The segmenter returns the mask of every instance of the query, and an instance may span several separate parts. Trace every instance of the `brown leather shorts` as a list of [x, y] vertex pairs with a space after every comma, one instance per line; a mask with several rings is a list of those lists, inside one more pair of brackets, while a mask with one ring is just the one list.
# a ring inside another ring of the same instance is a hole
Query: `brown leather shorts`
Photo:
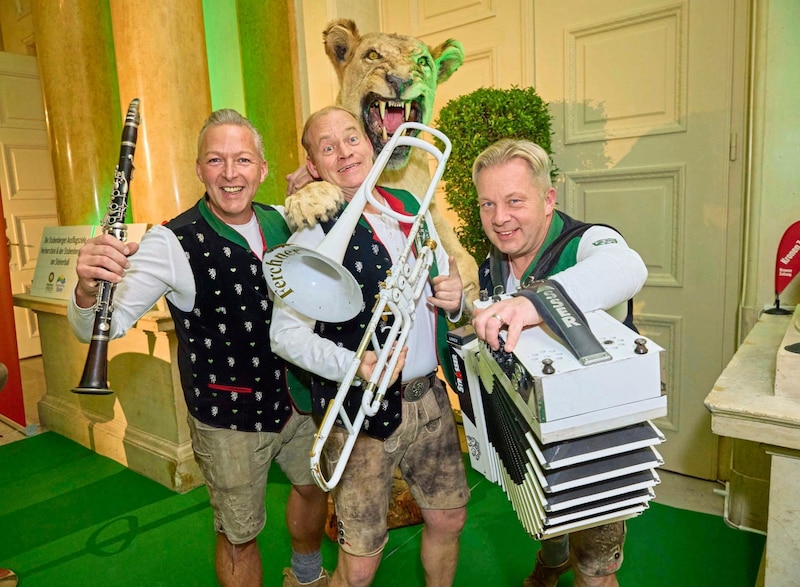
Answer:
[[623, 548], [626, 532], [625, 521], [620, 521], [572, 533], [569, 536], [570, 549], [575, 566], [582, 574], [590, 576], [604, 576], [611, 575], [617, 572], [623, 561]]
[[[431, 388], [416, 401], [404, 401], [402, 421], [397, 430], [384, 441], [360, 434], [355, 444], [340, 482], [331, 492], [338, 520], [338, 543], [345, 552], [357, 556], [372, 556], [382, 550], [388, 538], [387, 517], [395, 470], [399, 467], [418, 506], [422, 509], [450, 510], [463, 507], [469, 499], [469, 491], [457, 431], [448, 397], [442, 383], [436, 380]], [[336, 465], [345, 439], [342, 428], [334, 427], [323, 450], [323, 465], [328, 476]]]

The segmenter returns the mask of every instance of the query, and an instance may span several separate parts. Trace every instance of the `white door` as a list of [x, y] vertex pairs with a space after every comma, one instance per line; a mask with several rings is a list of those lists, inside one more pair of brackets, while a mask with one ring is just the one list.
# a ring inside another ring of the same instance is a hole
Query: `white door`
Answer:
[[718, 0], [713, 2], [649, 0], [516, 0], [451, 0], [447, 2], [412, 0], [407, 3], [382, 1], [382, 30], [416, 35], [430, 44], [451, 36], [465, 44], [466, 62], [439, 91], [437, 106], [446, 103], [445, 94], [456, 95], [484, 86], [533, 85], [552, 110], [554, 158], [562, 174], [559, 189], [559, 208], [577, 218], [614, 225], [644, 257], [649, 269], [649, 281], [635, 300], [636, 322], [641, 331], [667, 349], [662, 374], [670, 413], [657, 423], [668, 439], [660, 448], [669, 470], [712, 480], [717, 474], [717, 445], [703, 401], [733, 351], [739, 253], [737, 220], [741, 206], [741, 186], [736, 180], [741, 158], [731, 146], [731, 136], [739, 132], [740, 104], [734, 60], [740, 42], [734, 9], [739, 0]]
[[[9, 270], [13, 293], [28, 293], [33, 278], [43, 227], [58, 225], [55, 197], [55, 185], [46, 129], [45, 116], [36, 57], [0, 52], [0, 193], [7, 230], [5, 237], [10, 241], [10, 263]], [[38, 329], [33, 312], [19, 308], [14, 308], [19, 356], [24, 358], [41, 354]]]

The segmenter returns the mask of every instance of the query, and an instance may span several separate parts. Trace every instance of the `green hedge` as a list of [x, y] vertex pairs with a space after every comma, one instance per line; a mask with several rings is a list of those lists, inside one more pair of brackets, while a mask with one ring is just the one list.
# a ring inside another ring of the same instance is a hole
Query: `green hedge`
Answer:
[[519, 88], [504, 89], [482, 88], [449, 101], [441, 110], [435, 127], [451, 140], [452, 150], [443, 178], [445, 182], [446, 201], [458, 216], [462, 224], [456, 231], [459, 240], [479, 263], [486, 257], [489, 245], [481, 226], [476, 192], [471, 177], [472, 164], [478, 155], [491, 144], [502, 138], [515, 138], [532, 140], [551, 155], [551, 118], [545, 102], [539, 97], [534, 88]]

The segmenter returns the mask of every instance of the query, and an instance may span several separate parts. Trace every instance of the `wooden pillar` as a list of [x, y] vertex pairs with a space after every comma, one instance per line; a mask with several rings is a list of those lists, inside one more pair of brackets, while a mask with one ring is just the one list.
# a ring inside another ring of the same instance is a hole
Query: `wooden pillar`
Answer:
[[72, 0], [68, 2], [53, 2], [49, 0], [32, 0], [32, 11], [37, 50], [57, 194], [57, 211], [60, 225], [96, 224], [102, 219], [108, 203], [113, 183], [114, 168], [118, 158], [119, 139], [122, 126], [117, 85], [110, 15], [107, 3], [91, 0]]
[[134, 222], [159, 223], [172, 218], [193, 204], [204, 192], [195, 172], [197, 137], [203, 122], [211, 112], [211, 103], [201, 0], [141, 1], [111, 0], [111, 14], [121, 109], [125, 111], [131, 99], [139, 97], [142, 120], [135, 158], [135, 173], [131, 188], [131, 205]]

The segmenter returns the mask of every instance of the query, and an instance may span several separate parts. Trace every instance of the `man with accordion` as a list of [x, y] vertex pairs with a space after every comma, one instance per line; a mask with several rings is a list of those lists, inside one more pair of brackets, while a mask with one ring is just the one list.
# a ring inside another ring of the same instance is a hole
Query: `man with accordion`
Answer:
[[[472, 323], [477, 336], [496, 350], [500, 347], [499, 332], [507, 328], [504, 350], [512, 353], [524, 327], [540, 324], [542, 320], [524, 286], [545, 278], [558, 283], [582, 312], [604, 309], [632, 327], [630, 299], [641, 289], [648, 275], [640, 255], [629, 248], [620, 234], [609, 227], [581, 223], [556, 210], [556, 191], [551, 184], [551, 166], [548, 153], [530, 141], [503, 139], [492, 145], [480, 154], [473, 165], [473, 180], [477, 188], [482, 226], [492, 245], [490, 253], [479, 269], [481, 289], [493, 294], [518, 292], [513, 297], [501, 300], [484, 309], [476, 309]], [[626, 522], [616, 521], [567, 534], [542, 540], [533, 571], [524, 581], [524, 587], [554, 587], [561, 575], [572, 568], [575, 575], [574, 586], [617, 586], [616, 573], [622, 562]]]

